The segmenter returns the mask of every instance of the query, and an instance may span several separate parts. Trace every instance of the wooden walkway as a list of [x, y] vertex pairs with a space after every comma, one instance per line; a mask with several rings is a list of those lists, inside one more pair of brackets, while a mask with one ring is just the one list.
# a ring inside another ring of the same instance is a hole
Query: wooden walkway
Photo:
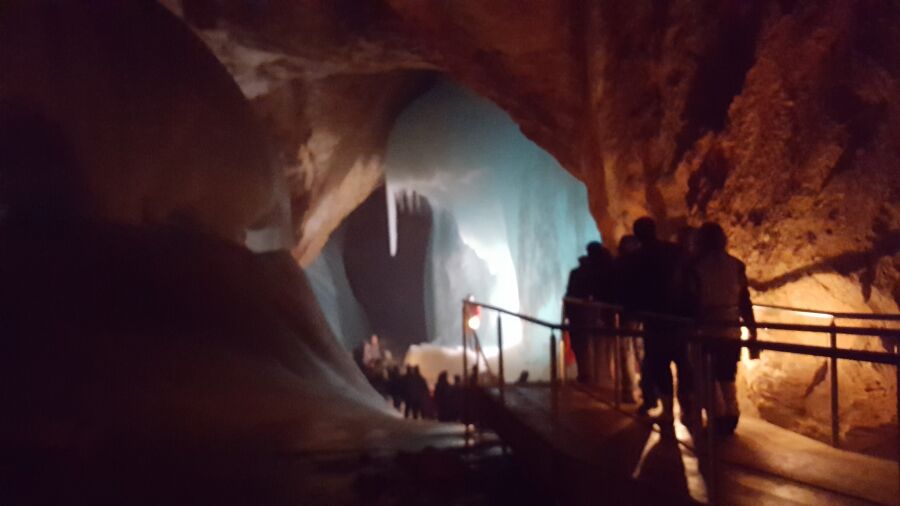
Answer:
[[707, 459], [703, 434], [693, 434], [680, 423], [666, 436], [654, 431], [652, 424], [633, 415], [628, 409], [618, 410], [603, 402], [598, 394], [575, 386], [560, 386], [554, 401], [549, 385], [506, 386], [503, 403], [496, 388], [479, 390], [472, 394], [472, 403], [485, 424], [497, 432], [519, 459], [528, 474], [563, 504], [700, 504], [713, 502], [720, 504], [900, 504], [896, 462], [843, 451], [756, 419], [742, 418], [737, 434], [715, 446], [719, 456], [714, 486]]

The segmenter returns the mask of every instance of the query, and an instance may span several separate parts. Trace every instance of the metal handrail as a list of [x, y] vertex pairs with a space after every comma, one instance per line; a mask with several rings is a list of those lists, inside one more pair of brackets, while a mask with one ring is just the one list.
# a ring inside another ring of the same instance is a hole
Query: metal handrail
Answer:
[[[895, 321], [900, 322], [900, 314], [892, 313], [866, 313], [844, 312], [834, 312], [815, 309], [798, 308], [794, 307], [775, 305], [754, 303], [753, 307], [758, 308], [803, 314], [815, 314], [826, 315], [833, 318], [842, 319], [870, 320], [877, 321]], [[624, 306], [620, 305], [590, 300], [578, 299], [567, 297], [564, 300], [571, 303], [600, 307], [612, 310], [625, 311]]]
[[[714, 348], [729, 344], [739, 343], [743, 347], [757, 351], [772, 351], [840, 359], [869, 362], [890, 365], [896, 365], [900, 360], [900, 355], [893, 353], [819, 346], [777, 342], [771, 341], [745, 340], [737, 341], [732, 338], [727, 338], [697, 334], [682, 334], [682, 338], [688, 341], [707, 345]], [[575, 329], [589, 331], [597, 336], [604, 337], [643, 337], [648, 333], [643, 330], [621, 330], [608, 327], [566, 327]], [[841, 327], [834, 327], [840, 334]], [[723, 328], [729, 326], [722, 324]]]
[[464, 300], [463, 303], [466, 304], [492, 310], [507, 315], [516, 317], [522, 320], [549, 328], [559, 330], [563, 330], [566, 325], [557, 323], [548, 322], [531, 316], [516, 312], [497, 306], [476, 301]]
[[900, 314], [888, 313], [865, 313], [843, 312], [835, 312], [811, 309], [804, 309], [785, 306], [764, 304], [752, 304], [756, 308], [772, 309], [789, 312], [800, 313], [816, 313], [830, 316], [831, 318], [844, 319], [868, 320], [877, 321], [893, 321], [900, 322]]
[[[803, 332], [813, 332], [829, 334], [836, 330], [838, 334], [895, 338], [900, 340], [900, 329], [893, 329], [866, 327], [850, 327], [825, 325], [791, 324], [775, 322], [756, 322], [755, 328], [766, 330], [783, 330]], [[592, 331], [602, 333], [608, 326], [578, 326], [567, 323], [553, 323], [493, 305], [476, 301], [465, 300], [463, 303], [492, 310], [552, 329], [566, 331], [573, 329]], [[695, 319], [667, 314], [640, 311], [627, 314], [643, 320], [651, 319], [664, 322], [694, 325], [713, 326], [724, 329], [741, 328], [740, 324], [721, 322], [700, 322]], [[566, 298], [565, 301], [583, 305], [588, 305], [612, 311], [625, 312], [623, 306], [598, 302]], [[800, 312], [814, 312], [805, 310], [796, 310]], [[628, 331], [630, 335], [635, 331]], [[882, 315], [893, 317], [894, 315]]]

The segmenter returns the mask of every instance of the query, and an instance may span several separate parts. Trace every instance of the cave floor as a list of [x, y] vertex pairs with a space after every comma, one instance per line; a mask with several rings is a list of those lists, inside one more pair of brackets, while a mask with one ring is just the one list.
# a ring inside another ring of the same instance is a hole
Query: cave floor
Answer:
[[667, 436], [654, 430], [652, 423], [633, 415], [634, 407], [612, 408], [598, 393], [571, 386], [559, 387], [555, 405], [549, 385], [506, 387], [505, 402], [501, 405], [498, 389], [487, 389], [477, 395], [477, 403], [487, 422], [519, 456], [531, 473], [547, 486], [549, 494], [567, 504], [674, 503], [688, 504], [716, 502], [726, 504], [899, 504], [897, 462], [840, 450], [755, 418], [743, 417], [733, 438], [718, 440], [715, 450], [719, 456], [714, 485], [707, 456], [705, 432], [694, 434], [679, 422]]
[[0, 465], [0, 504], [152, 504], [379, 505], [478, 505], [513, 504], [521, 506], [541, 506], [553, 503], [537, 488], [529, 485], [515, 456], [504, 448], [496, 434], [488, 430], [473, 431], [466, 437], [463, 425], [421, 421], [401, 421], [408, 430], [406, 437], [363, 448], [307, 451], [268, 451], [235, 447], [121, 448], [108, 453], [87, 455], [69, 451], [7, 453]]

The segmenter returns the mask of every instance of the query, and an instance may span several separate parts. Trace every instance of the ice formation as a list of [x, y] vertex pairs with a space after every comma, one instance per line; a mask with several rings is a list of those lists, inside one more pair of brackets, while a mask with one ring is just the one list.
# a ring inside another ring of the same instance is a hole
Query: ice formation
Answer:
[[337, 339], [348, 350], [367, 339], [370, 333], [370, 326], [365, 313], [353, 293], [348, 281], [343, 261], [344, 229], [339, 227], [332, 235], [320, 254], [312, 264], [305, 269], [305, 273], [316, 300]]
[[[575, 265], [587, 242], [600, 239], [597, 227], [589, 211], [585, 186], [558, 165], [555, 159], [525, 137], [502, 109], [446, 80], [412, 103], [399, 117], [390, 138], [385, 163], [389, 199], [407, 190], [425, 196], [435, 209], [435, 224], [426, 276], [426, 292], [430, 309], [429, 339], [433, 345], [454, 348], [460, 345], [460, 311], [462, 298], [470, 292], [478, 300], [552, 321], [559, 321], [561, 299], [569, 269]], [[518, 374], [518, 368], [526, 368], [539, 377], [547, 368], [547, 330], [519, 324], [514, 318], [504, 318], [504, 349], [516, 350], [507, 355], [517, 369], [507, 369], [509, 375]], [[496, 356], [496, 316], [487, 314], [479, 334], [488, 358]], [[475, 258], [448, 247], [456, 234]], [[490, 276], [476, 271], [483, 263]], [[393, 235], [391, 247], [396, 248], [397, 237]], [[388, 205], [389, 214], [397, 207]]]

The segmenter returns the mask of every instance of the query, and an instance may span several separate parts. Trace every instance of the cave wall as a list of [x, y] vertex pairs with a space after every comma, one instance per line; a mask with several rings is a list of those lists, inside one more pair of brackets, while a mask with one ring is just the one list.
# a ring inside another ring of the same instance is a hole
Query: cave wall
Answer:
[[99, 219], [128, 224], [177, 224], [240, 242], [248, 229], [269, 225], [277, 204], [273, 196], [282, 174], [272, 159], [254, 115], [231, 78], [201, 42], [175, 18], [153, 2], [140, 5], [112, 3], [77, 5], [72, 2], [10, 2], [3, 2], [0, 21], [0, 100], [44, 118], [63, 133], [78, 169], [79, 189], [71, 188], [81, 203], [79, 212]]
[[[570, 2], [501, 0], [490, 2], [463, 0], [447, 4], [402, 0], [343, 2], [185, 2], [205, 20], [194, 26], [217, 29], [228, 40], [278, 56], [275, 67], [315, 73], [340, 68], [369, 76], [394, 71], [438, 69], [501, 106], [519, 123], [523, 132], [555, 156], [567, 170], [587, 184], [592, 210], [606, 239], [617, 239], [639, 215], [650, 214], [669, 232], [681, 224], [717, 220], [729, 231], [733, 252], [747, 262], [755, 301], [836, 310], [897, 312], [900, 295], [900, 228], [898, 155], [900, 90], [900, 5], [887, 0], [641, 1]], [[819, 382], [816, 362], [794, 368], [782, 384], [761, 379], [786, 374], [781, 360], [765, 355], [754, 376], [747, 373], [749, 404], [762, 407], [760, 415], [802, 432], [818, 436], [826, 422], [817, 418], [825, 382]], [[894, 411], [865, 408], [870, 391], [889, 402], [898, 386], [890, 371], [847, 363], [842, 382], [847, 430], [874, 430], [897, 422]], [[356, 177], [343, 162], [320, 172], [305, 170], [309, 181], [335, 180], [359, 201], [373, 188], [380, 166], [375, 165], [369, 178]], [[294, 188], [304, 216], [322, 204], [339, 208], [330, 214], [334, 224], [354, 205], [315, 200], [312, 185]], [[299, 226], [300, 244], [320, 244], [329, 227]], [[386, 125], [410, 94], [388, 92], [397, 108], [383, 108]], [[885, 349], [879, 340], [848, 340], [852, 347]], [[296, 252], [303, 260], [315, 255], [315, 245]], [[378, 145], [366, 150], [372, 160], [380, 153]]]
[[[381, 10], [364, 2], [277, 2], [267, 5], [244, 2], [224, 2], [164, 0], [162, 4], [187, 21], [232, 74], [274, 142], [288, 182], [295, 242], [292, 252], [303, 266], [310, 266], [341, 221], [383, 183], [383, 152], [392, 121], [407, 103], [430, 87], [434, 66], [407, 49], [380, 42], [371, 43], [370, 26], [380, 19]], [[284, 44], [289, 38], [292, 51], [285, 51]]]
[[[755, 301], [836, 311], [896, 312], [900, 293], [898, 228], [900, 184], [898, 132], [898, 7], [892, 2], [717, 3], [718, 13], [699, 2], [673, 2], [667, 9], [646, 7], [612, 12], [599, 7], [593, 18], [601, 22], [600, 41], [589, 61], [596, 89], [592, 92], [597, 163], [603, 166], [605, 210], [617, 235], [640, 213], [653, 214], [670, 230], [683, 222], [719, 221], [729, 233], [732, 252], [746, 261]], [[743, 380], [748, 409], [775, 423], [827, 441], [830, 433], [829, 389], [822, 360], [767, 353], [759, 363], [744, 368]], [[896, 380], [893, 369], [843, 361], [839, 365], [842, 440], [845, 447], [894, 455]], [[875, 338], [845, 338], [840, 345], [880, 351], [892, 350], [892, 345]], [[768, 336], [816, 345], [828, 344], [824, 336], [780, 336]], [[785, 315], [763, 314], [760, 319], [787, 321]]]

